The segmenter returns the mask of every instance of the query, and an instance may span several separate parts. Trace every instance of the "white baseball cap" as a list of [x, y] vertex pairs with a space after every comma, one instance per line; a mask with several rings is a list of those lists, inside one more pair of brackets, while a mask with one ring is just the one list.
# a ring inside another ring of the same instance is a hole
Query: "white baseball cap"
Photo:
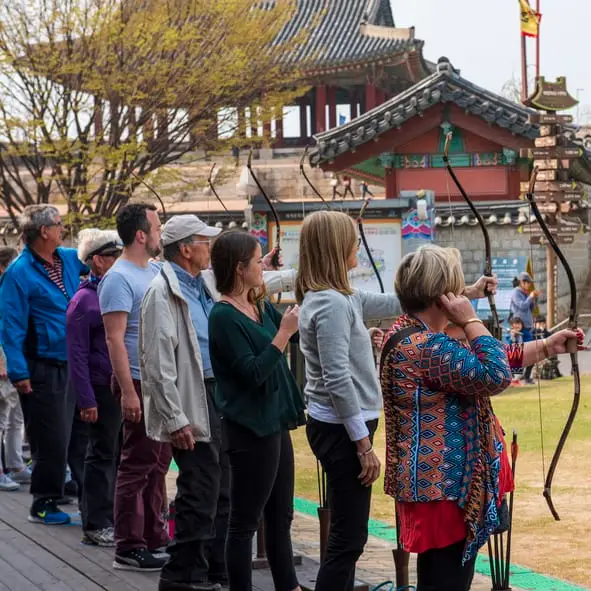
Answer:
[[189, 237], [197, 235], [211, 238], [220, 235], [221, 229], [216, 227], [210, 226], [196, 216], [191, 214], [175, 215], [167, 221], [163, 227], [161, 237], [162, 245], [167, 246], [174, 243]]

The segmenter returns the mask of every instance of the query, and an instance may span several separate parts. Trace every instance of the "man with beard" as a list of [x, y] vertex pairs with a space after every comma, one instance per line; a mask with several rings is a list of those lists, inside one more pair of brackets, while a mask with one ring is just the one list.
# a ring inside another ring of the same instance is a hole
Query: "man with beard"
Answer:
[[117, 230], [124, 247], [122, 254], [100, 283], [98, 291], [101, 312], [103, 316], [108, 349], [115, 378], [114, 393], [120, 395], [123, 421], [123, 439], [115, 493], [115, 553], [114, 568], [147, 572], [160, 570], [168, 558], [162, 551], [169, 541], [162, 515], [164, 480], [172, 458], [170, 444], [155, 441], [147, 437], [143, 413], [138, 346], [141, 301], [153, 278], [159, 271], [160, 265], [149, 260], [159, 254], [161, 225], [156, 209], [152, 204], [135, 203], [124, 206], [117, 216]]

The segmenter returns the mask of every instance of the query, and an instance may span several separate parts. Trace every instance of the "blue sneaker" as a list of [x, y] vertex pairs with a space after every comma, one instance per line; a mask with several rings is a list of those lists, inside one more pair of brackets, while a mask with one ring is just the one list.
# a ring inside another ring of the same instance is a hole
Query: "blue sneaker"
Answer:
[[36, 508], [32, 508], [31, 512], [28, 518], [29, 522], [49, 525], [64, 525], [69, 524], [71, 520], [69, 515], [59, 509], [56, 503], [52, 501], [49, 501], [43, 504], [39, 504]]

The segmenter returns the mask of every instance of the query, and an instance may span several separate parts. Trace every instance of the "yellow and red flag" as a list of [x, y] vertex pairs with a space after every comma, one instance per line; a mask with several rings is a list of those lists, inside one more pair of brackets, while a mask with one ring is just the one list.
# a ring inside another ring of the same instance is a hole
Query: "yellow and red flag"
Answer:
[[542, 15], [534, 10], [530, 5], [528, 0], [519, 0], [520, 8], [521, 31], [523, 36], [534, 37], [538, 37], [539, 33], [539, 28]]

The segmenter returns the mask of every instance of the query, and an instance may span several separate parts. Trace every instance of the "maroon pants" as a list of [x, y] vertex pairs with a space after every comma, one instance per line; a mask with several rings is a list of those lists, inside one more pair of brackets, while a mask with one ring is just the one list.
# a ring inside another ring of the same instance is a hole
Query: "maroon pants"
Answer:
[[[116, 483], [114, 512], [116, 552], [123, 552], [138, 548], [146, 548], [153, 550], [167, 545], [170, 541], [162, 515], [164, 479], [169, 469], [172, 457], [170, 444], [153, 441], [147, 437], [143, 413], [140, 423], [134, 423], [124, 420], [121, 454]], [[142, 402], [140, 381], [134, 381], [135, 389]]]

